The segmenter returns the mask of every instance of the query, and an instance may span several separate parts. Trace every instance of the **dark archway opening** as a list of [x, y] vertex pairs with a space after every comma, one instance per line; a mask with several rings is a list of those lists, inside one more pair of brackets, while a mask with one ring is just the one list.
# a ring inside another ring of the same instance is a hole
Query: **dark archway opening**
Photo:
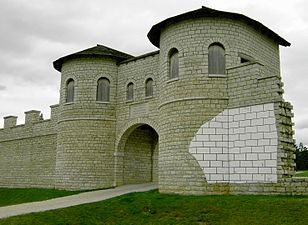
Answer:
[[132, 131], [129, 134], [126, 139], [122, 149], [123, 153], [122, 170], [122, 180], [123, 184], [134, 184], [152, 182], [158, 182], [158, 135], [156, 131], [149, 125], [144, 124], [137, 127]]

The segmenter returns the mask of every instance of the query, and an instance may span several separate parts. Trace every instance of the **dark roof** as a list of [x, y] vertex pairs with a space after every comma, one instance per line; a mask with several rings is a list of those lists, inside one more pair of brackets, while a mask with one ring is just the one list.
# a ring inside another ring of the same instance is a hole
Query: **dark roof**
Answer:
[[102, 45], [97, 45], [97, 46], [78, 52], [62, 57], [53, 62], [53, 64], [54, 68], [60, 72], [61, 72], [62, 64], [66, 61], [70, 59], [84, 57], [100, 58], [101, 57], [109, 57], [113, 58], [117, 60], [117, 62], [128, 59], [133, 58], [133, 56], [110, 48]]
[[160, 33], [162, 29], [174, 23], [189, 19], [202, 18], [213, 18], [217, 17], [224, 18], [228, 18], [242, 21], [249, 25], [253, 27], [257, 30], [273, 39], [274, 41], [283, 46], [290, 46], [291, 44], [287, 41], [261, 23], [248, 17], [241, 14], [234, 13], [221, 11], [216, 10], [202, 6], [202, 8], [182, 14], [172, 17], [168, 18], [161, 22], [153, 26], [147, 35], [152, 44], [159, 48], [160, 44]]

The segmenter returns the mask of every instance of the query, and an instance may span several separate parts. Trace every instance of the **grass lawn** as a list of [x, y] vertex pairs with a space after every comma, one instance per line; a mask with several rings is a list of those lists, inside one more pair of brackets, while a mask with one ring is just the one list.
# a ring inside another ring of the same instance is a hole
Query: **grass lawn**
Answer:
[[216, 224], [237, 225], [243, 224], [248, 225], [260, 224], [269, 225], [281, 225], [286, 224], [307, 225], [308, 217], [308, 197], [274, 196], [184, 196], [160, 194], [156, 191], [151, 191], [142, 193], [133, 193], [96, 203], [87, 204], [68, 208], [8, 218], [0, 221], [0, 225], [7, 224], [14, 225], [21, 224], [25, 225], [29, 224], [42, 225], [54, 224], [61, 225], [81, 225], [124, 224], [193, 224], [214, 225]]
[[294, 176], [299, 177], [308, 177], [308, 170], [304, 170], [306, 171], [298, 171], [298, 173]]
[[10, 205], [23, 203], [27, 202], [40, 201], [58, 197], [61, 197], [78, 193], [80, 193], [81, 192], [71, 191], [67, 191], [51, 189], [26, 188], [0, 188], [0, 207]]

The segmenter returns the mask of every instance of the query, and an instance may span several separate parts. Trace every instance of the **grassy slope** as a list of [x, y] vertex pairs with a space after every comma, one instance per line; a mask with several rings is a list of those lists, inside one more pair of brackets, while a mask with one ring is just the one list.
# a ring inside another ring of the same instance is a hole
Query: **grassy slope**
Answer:
[[51, 189], [47, 189], [27, 188], [0, 188], [0, 207], [3, 206], [17, 204], [28, 202], [38, 201], [45, 200], [53, 198], [65, 196], [75, 194], [80, 192], [67, 191]]
[[226, 224], [230, 225], [235, 224], [264, 224], [269, 225], [273, 224], [277, 225], [288, 224], [306, 225], [308, 220], [308, 197], [270, 196], [188, 196], [166, 195], [160, 194], [156, 191], [142, 193], [134, 193], [107, 200], [106, 201], [46, 212], [14, 217], [2, 220], [0, 220], [0, 224], [27, 224], [46, 225], [50, 224], [65, 225], [73, 224], [75, 225], [84, 224], [88, 225], [95, 224]]
[[308, 177], [308, 170], [304, 170], [306, 171], [298, 171], [301, 173], [298, 173], [294, 176], [299, 177]]

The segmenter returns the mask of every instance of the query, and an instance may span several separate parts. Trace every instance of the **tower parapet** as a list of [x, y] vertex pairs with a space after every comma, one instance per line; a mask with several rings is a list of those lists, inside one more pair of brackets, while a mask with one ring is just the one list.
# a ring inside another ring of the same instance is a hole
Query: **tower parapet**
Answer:
[[35, 123], [40, 121], [42, 119], [40, 118], [41, 112], [37, 110], [31, 110], [26, 112], [25, 113], [25, 124], [27, 125]]

